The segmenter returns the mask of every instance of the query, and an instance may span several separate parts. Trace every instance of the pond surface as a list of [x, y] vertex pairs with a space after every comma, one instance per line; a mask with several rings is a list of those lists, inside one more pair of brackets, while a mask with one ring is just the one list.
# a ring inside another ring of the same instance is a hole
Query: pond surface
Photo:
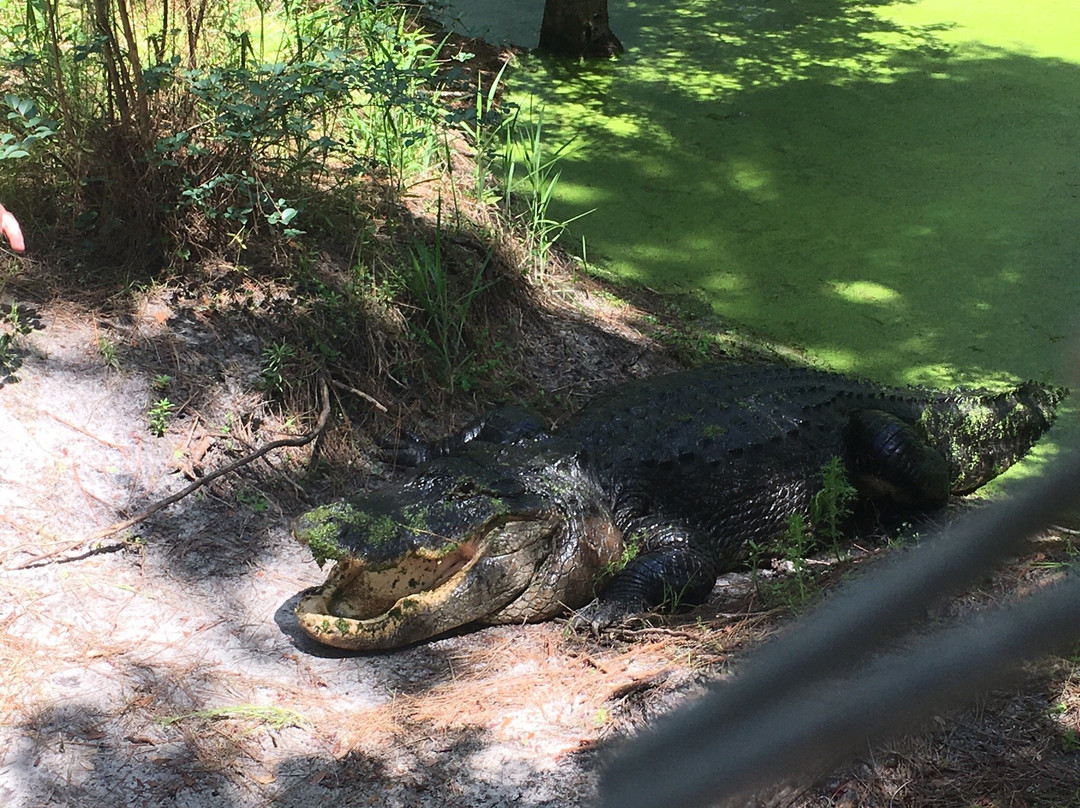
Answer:
[[[891, 381], [942, 384], [980, 382], [1017, 376], [1066, 381], [1066, 351], [1076, 352], [1080, 293], [1080, 15], [1073, 0], [920, 0], [916, 2], [854, 2], [819, 0], [737, 4], [702, 0], [611, 0], [612, 26], [628, 50], [619, 60], [585, 65], [528, 57], [509, 80], [514, 98], [544, 106], [544, 124], [553, 144], [574, 141], [564, 161], [554, 214], [561, 219], [596, 209], [574, 224], [564, 243], [587, 241], [589, 261], [621, 281], [696, 298], [725, 319], [737, 321], [773, 340], [801, 348], [825, 366]], [[535, 44], [543, 0], [462, 0], [455, 6], [465, 24], [479, 23], [491, 38]]]

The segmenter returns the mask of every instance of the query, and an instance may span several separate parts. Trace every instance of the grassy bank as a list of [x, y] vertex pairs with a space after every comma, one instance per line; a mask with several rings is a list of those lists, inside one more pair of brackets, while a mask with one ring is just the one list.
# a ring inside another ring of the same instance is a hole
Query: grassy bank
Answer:
[[[496, 101], [506, 52], [440, 34], [408, 7], [363, 2], [314, 5], [159, 1], [138, 8], [122, 3], [83, 4], [49, 0], [39, 8], [0, 1], [0, 112], [0, 198], [21, 217], [31, 248], [27, 259], [6, 259], [6, 284], [26, 294], [28, 287], [116, 311], [156, 293], [186, 299], [192, 308], [259, 336], [263, 345], [262, 383], [270, 395], [311, 400], [315, 376], [328, 372], [344, 389], [436, 406], [447, 394], [497, 398], [518, 381], [523, 343], [520, 306], [549, 273], [550, 250], [563, 228], [546, 211], [558, 175], [541, 137], [542, 121]], [[513, 199], [502, 189], [518, 187]]]

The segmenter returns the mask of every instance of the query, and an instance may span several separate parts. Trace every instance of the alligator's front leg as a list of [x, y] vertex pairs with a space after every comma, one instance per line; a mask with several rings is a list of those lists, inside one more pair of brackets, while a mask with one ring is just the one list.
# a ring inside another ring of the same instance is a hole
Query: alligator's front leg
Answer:
[[847, 463], [856, 485], [864, 496], [886, 496], [899, 503], [926, 509], [938, 507], [947, 503], [950, 486], [948, 465], [943, 455], [930, 445], [915, 427], [886, 412], [870, 409], [852, 412], [845, 435], [848, 449]]
[[615, 574], [592, 603], [575, 612], [571, 624], [597, 631], [620, 622], [631, 615], [658, 609], [673, 609], [685, 604], [698, 604], [704, 602], [714, 586], [719, 570], [714, 558], [703, 549], [693, 530], [681, 526], [668, 524], [642, 524], [646, 520], [640, 520], [625, 532], [630, 546], [640, 546], [640, 551]]

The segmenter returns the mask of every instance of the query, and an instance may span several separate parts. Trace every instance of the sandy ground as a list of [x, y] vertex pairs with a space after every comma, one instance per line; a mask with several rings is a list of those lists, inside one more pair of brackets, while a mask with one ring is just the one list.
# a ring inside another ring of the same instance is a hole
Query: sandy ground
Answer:
[[[287, 522], [305, 506], [302, 478], [310, 449], [282, 450], [200, 490], [128, 531], [89, 542], [86, 537], [182, 488], [194, 477], [290, 431], [268, 411], [258, 390], [260, 345], [246, 334], [221, 335], [191, 312], [159, 299], [114, 322], [98, 323], [66, 307], [37, 311], [33, 331], [18, 338], [18, 366], [0, 392], [0, 630], [0, 805], [24, 808], [43, 806], [475, 806], [586, 806], [593, 802], [606, 739], [654, 716], [719, 673], [776, 615], [754, 603], [744, 576], [723, 579], [711, 603], [683, 623], [597, 641], [569, 634], [561, 623], [471, 631], [393, 653], [349, 655], [317, 647], [298, 634], [291, 609], [300, 590], [321, 582], [324, 574], [287, 533]], [[959, 724], [943, 720], [935, 734], [863, 760], [799, 798], [799, 805], [930, 804], [920, 795], [966, 793], [972, 772], [987, 773], [986, 795], [1026, 792], [1080, 795], [1080, 677], [1073, 663], [1038, 672], [1030, 689], [1002, 695], [991, 710], [982, 705]], [[152, 403], [166, 395], [181, 407], [163, 436], [153, 436], [147, 416]], [[1070, 804], [1006, 799], [986, 805]], [[1014, 588], [1034, 572], [1011, 572]]]
[[[195, 454], [231, 440], [228, 425], [259, 411], [259, 397], [250, 393], [258, 370], [258, 346], [248, 339], [216, 340], [210, 332], [185, 332], [162, 307], [150, 306], [122, 331], [104, 332], [44, 311], [40, 329], [19, 340], [24, 352], [16, 380], [0, 390], [0, 548], [5, 568], [0, 579], [0, 665], [5, 718], [0, 733], [0, 802], [6, 806], [175, 804], [184, 806], [345, 804], [350, 805], [572, 805], [589, 791], [590, 775], [564, 757], [597, 732], [586, 704], [552, 706], [541, 692], [506, 710], [491, 726], [429, 727], [409, 714], [420, 695], [474, 671], [475, 664], [512, 668], [514, 646], [558, 639], [557, 627], [482, 632], [381, 656], [330, 656], [297, 637], [290, 609], [297, 592], [322, 580], [321, 571], [286, 532], [287, 517], [259, 489], [259, 470], [194, 495], [123, 535], [74, 548], [78, 540], [188, 483], [177, 467], [200, 463]], [[185, 407], [162, 438], [150, 434], [147, 409], [161, 394], [133, 367], [148, 350], [212, 365], [218, 383], [196, 410]], [[110, 367], [99, 348], [103, 337], [120, 347], [118, 367]], [[13, 569], [55, 549], [67, 552], [27, 568]]]
[[[268, 414], [258, 389], [260, 345], [243, 334], [224, 337], [187, 309], [147, 300], [134, 315], [99, 324], [69, 306], [33, 312], [34, 331], [18, 337], [17, 367], [0, 392], [0, 653], [0, 804], [7, 806], [148, 806], [366, 805], [573, 806], [589, 803], [595, 788], [595, 757], [586, 750], [609, 725], [610, 696], [669, 667], [661, 643], [591, 648], [557, 624], [488, 629], [388, 654], [342, 655], [309, 643], [297, 630], [291, 609], [299, 592], [324, 578], [307, 551], [288, 537], [287, 524], [304, 506], [296, 482], [309, 460], [308, 449], [278, 451], [116, 535], [90, 541], [86, 538], [189, 484], [189, 479], [283, 435], [284, 427]], [[165, 396], [180, 407], [162, 437], [151, 434], [151, 404]]]

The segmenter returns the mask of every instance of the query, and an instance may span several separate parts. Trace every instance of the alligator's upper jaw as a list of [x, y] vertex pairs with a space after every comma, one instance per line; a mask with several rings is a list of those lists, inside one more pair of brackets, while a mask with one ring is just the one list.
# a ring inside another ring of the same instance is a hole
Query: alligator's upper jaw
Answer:
[[318, 642], [350, 650], [374, 650], [398, 647], [426, 639], [478, 620], [488, 618], [516, 598], [532, 582], [538, 567], [550, 553], [553, 534], [558, 530], [558, 518], [550, 515], [542, 517], [524, 517], [495, 524], [438, 558], [429, 553], [413, 552], [390, 565], [367, 565], [364, 561], [348, 558], [338, 561], [325, 583], [302, 596], [296, 610], [300, 627]]

